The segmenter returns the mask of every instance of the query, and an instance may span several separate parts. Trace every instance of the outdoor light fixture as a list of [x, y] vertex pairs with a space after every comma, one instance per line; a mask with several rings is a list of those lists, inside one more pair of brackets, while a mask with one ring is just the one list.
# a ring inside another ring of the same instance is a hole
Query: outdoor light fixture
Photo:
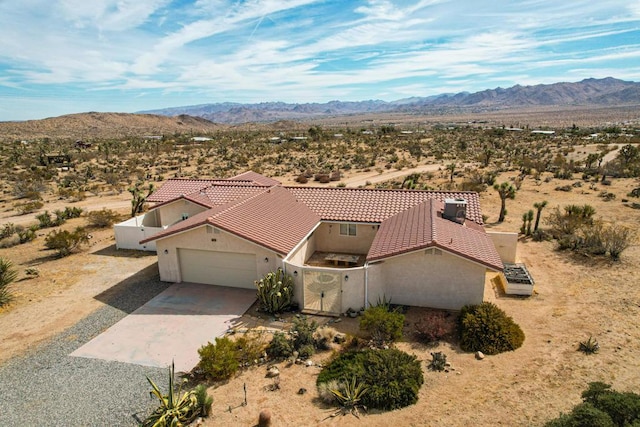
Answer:
[[168, 254], [168, 249], [165, 249], [164, 252], [166, 254]]
[[344, 278], [345, 281], [348, 281], [349, 280], [349, 276], [347, 275], [345, 275]]
[[265, 263], [268, 263], [269, 262], [269, 258], [267, 257], [265, 257], [264, 260]]
[[293, 276], [296, 277], [298, 276], [298, 274], [297, 270], [293, 272]]

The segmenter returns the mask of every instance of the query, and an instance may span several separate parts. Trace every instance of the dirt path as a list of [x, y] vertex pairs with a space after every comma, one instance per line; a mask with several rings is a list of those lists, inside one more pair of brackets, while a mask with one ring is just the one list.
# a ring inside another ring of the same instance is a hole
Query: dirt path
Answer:
[[438, 164], [432, 164], [428, 165], [423, 165], [413, 168], [398, 170], [391, 170], [380, 172], [375, 171], [359, 173], [353, 176], [341, 180], [341, 182], [345, 183], [347, 187], [355, 188], [368, 185], [366, 184], [374, 184], [403, 177], [415, 173], [433, 172], [444, 168], [445, 166]]

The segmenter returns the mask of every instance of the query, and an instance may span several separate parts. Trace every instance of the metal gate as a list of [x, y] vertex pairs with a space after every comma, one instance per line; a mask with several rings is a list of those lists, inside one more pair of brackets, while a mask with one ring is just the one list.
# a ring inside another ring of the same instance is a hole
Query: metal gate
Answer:
[[307, 310], [332, 313], [340, 313], [342, 308], [341, 305], [342, 279], [340, 273], [321, 271], [305, 270], [303, 275], [304, 295], [304, 309]]

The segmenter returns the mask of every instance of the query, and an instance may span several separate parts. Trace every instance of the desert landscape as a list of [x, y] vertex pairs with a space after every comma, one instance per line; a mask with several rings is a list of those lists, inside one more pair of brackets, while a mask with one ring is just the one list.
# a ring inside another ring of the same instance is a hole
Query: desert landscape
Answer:
[[[478, 191], [487, 230], [519, 232], [524, 214], [545, 200], [540, 229], [549, 230], [548, 218], [557, 207], [561, 212], [568, 205], [590, 205], [604, 226], [620, 226], [635, 231], [640, 220], [639, 164], [640, 121], [634, 108], [501, 111], [448, 116], [380, 115], [269, 124], [217, 125], [198, 119], [92, 113], [39, 122], [0, 123], [3, 198], [0, 202], [0, 226], [4, 229], [0, 257], [11, 261], [18, 274], [10, 289], [13, 300], [0, 309], [0, 367], [30, 355], [109, 302], [111, 294], [126, 295], [137, 282], [157, 278], [156, 254], [116, 250], [111, 224], [98, 223], [89, 213], [104, 210], [124, 219], [131, 216], [132, 189], [137, 182], [145, 192], [171, 178], [226, 178], [251, 169], [289, 185]], [[414, 326], [424, 309], [408, 308], [403, 337], [396, 346], [420, 359], [425, 379], [417, 404], [393, 411], [329, 417], [336, 409], [318, 400], [315, 382], [321, 366], [333, 356], [331, 350], [312, 355], [313, 366], [280, 362], [279, 390], [268, 390], [273, 380], [265, 377], [265, 365], [251, 366], [226, 382], [208, 384], [214, 406], [204, 425], [255, 425], [260, 410], [270, 408], [274, 425], [476, 425], [540, 426], [576, 405], [589, 382], [602, 381], [621, 391], [637, 392], [640, 381], [640, 291], [637, 287], [640, 249], [634, 236], [616, 261], [606, 256], [558, 250], [558, 243], [548, 233], [540, 238], [520, 234], [516, 258], [528, 268], [536, 283], [531, 297], [506, 296], [492, 273], [486, 276], [485, 299], [499, 306], [521, 326], [526, 338], [521, 349], [479, 359], [461, 349], [455, 337], [428, 346], [416, 339]], [[84, 226], [89, 239], [63, 258], [44, 244], [52, 230], [72, 230]], [[279, 321], [251, 308], [238, 325], [270, 330], [291, 328], [292, 314]], [[82, 208], [82, 215], [51, 227], [42, 227], [42, 213], [61, 211], [68, 207]], [[346, 334], [359, 336], [358, 320], [342, 316], [341, 321], [319, 316], [314, 319]], [[506, 200], [506, 220], [498, 222], [501, 200], [493, 185], [505, 182], [514, 186], [515, 198]], [[447, 373], [428, 371], [427, 365], [434, 351], [444, 352], [453, 368]], [[579, 343], [591, 337], [600, 343], [600, 352], [590, 355], [577, 351]], [[138, 391], [147, 406], [147, 388]]]

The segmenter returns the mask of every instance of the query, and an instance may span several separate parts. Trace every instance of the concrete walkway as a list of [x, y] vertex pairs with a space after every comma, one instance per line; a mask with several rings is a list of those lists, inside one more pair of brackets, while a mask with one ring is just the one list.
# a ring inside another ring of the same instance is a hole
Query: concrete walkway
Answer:
[[199, 361], [197, 350], [208, 342], [224, 334], [232, 325], [252, 305], [256, 298], [256, 291], [248, 289], [240, 289], [201, 284], [179, 283], [171, 286], [138, 309], [72, 353], [71, 356], [110, 360], [155, 367], [168, 367], [174, 359], [177, 372], [189, 372]]

